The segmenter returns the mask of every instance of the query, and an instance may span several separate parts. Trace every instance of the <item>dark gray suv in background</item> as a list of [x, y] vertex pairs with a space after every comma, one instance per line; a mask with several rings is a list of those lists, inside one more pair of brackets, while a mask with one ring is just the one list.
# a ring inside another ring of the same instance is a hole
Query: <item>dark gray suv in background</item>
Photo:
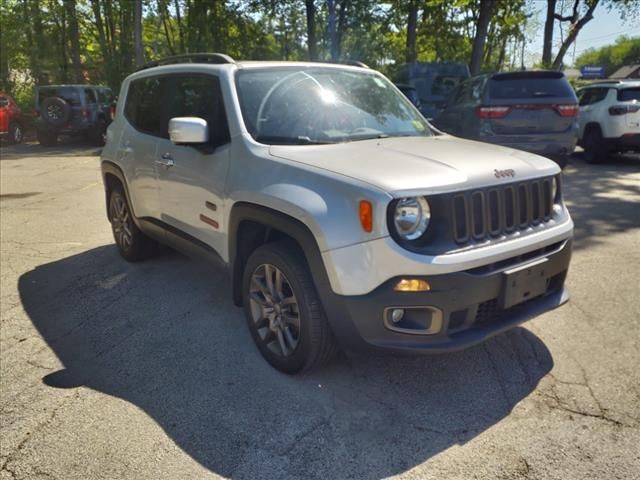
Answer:
[[488, 74], [473, 77], [461, 83], [451, 94], [446, 107], [433, 121], [436, 127], [455, 136], [497, 144], [536, 153], [554, 159], [563, 169], [576, 145], [578, 136], [578, 110], [577, 99], [573, 89], [561, 72], [547, 71], [524, 71], [518, 72]]
[[85, 85], [51, 85], [36, 87], [35, 98], [36, 110], [38, 117], [36, 125], [38, 141], [42, 146], [52, 146], [57, 144], [60, 135], [84, 136], [95, 145], [102, 146], [106, 140], [106, 130], [112, 119], [111, 110], [115, 100], [113, 93], [108, 87]]

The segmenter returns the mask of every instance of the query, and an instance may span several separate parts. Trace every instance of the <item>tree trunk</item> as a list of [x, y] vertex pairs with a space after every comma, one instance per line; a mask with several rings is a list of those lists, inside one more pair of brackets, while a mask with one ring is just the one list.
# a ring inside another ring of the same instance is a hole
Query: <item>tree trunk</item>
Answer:
[[340, 5], [340, 10], [338, 16], [336, 42], [337, 55], [340, 59], [342, 56], [342, 42], [346, 29], [347, 21], [347, 17], [350, 4], [350, 0], [341, 0]]
[[557, 0], [547, 0], [547, 6], [546, 19], [544, 31], [543, 49], [542, 58], [542, 63], [545, 68], [547, 68], [551, 65], [552, 57], [552, 52], [553, 38], [555, 19], [555, 12]]
[[317, 51], [316, 28], [316, 11], [315, 4], [314, 0], [305, 0], [307, 30], [308, 55], [311, 61], [317, 60]]
[[143, 42], [142, 39], [142, 0], [135, 0], [134, 7], [134, 36], [135, 54], [135, 58], [136, 66], [140, 66], [145, 63]]
[[84, 83], [84, 79], [80, 55], [80, 42], [76, 6], [76, 0], [65, 0], [65, 4], [69, 21], [69, 33], [72, 50], [72, 59], [74, 70], [75, 82], [80, 83], [78, 84]]
[[118, 79], [113, 77], [113, 71], [112, 60], [109, 46], [107, 40], [107, 35], [102, 16], [102, 8], [99, 0], [92, 0], [92, 9], [94, 14], [94, 18], [98, 35], [98, 40], [102, 58], [102, 62], [104, 70], [103, 73], [106, 76], [107, 82], [110, 86], [114, 86]]
[[336, 30], [336, 0], [326, 0], [328, 9], [328, 30], [330, 45], [330, 51], [331, 61], [336, 62], [338, 59], [337, 41]]
[[167, 18], [168, 14], [166, 0], [158, 0], [158, 9], [160, 18], [163, 25], [164, 32], [168, 47], [171, 55], [175, 55], [175, 51], [173, 39], [172, 31], [170, 31], [169, 26], [167, 22]]
[[[599, 2], [599, 0], [593, 0], [583, 18], [578, 18], [578, 8], [577, 8], [579, 0], [575, 0], [574, 11], [572, 22], [567, 38], [563, 42], [555, 59], [552, 66], [553, 70], [560, 70], [563, 64], [564, 55], [565, 55], [569, 48], [575, 40], [579, 32], [587, 23], [593, 19], [593, 13]], [[567, 20], [561, 18], [562, 21]]]
[[42, 75], [41, 66], [41, 58], [46, 49], [43, 33], [43, 27], [41, 17], [41, 9], [40, 0], [31, 0], [31, 22], [33, 26], [33, 30], [36, 50], [35, 54], [37, 69], [38, 71], [33, 73], [36, 74], [37, 81], [39, 84], [42, 78], [38, 78]]
[[415, 62], [417, 58], [416, 44], [417, 30], [417, 23], [418, 5], [416, 0], [411, 0], [408, 6], [408, 19], [407, 26], [406, 49], [406, 61], [409, 63]]
[[480, 0], [480, 11], [476, 31], [473, 42], [471, 57], [470, 68], [471, 75], [474, 75], [480, 72], [482, 65], [482, 61], [485, 43], [490, 22], [494, 9], [494, 4], [493, 0]]
[[174, 4], [176, 12], [176, 21], [178, 28], [178, 32], [180, 45], [180, 49], [181, 53], [185, 53], [184, 30], [183, 31], [182, 19], [180, 11], [180, 7], [179, 0], [174, 0]]
[[33, 42], [33, 34], [28, 21], [30, 18], [30, 14], [28, 0], [23, 0], [23, 17], [25, 24], [25, 33], [27, 42], [28, 50], [29, 64], [32, 76], [34, 77], [36, 85], [39, 84], [40, 78], [40, 73], [38, 53]]

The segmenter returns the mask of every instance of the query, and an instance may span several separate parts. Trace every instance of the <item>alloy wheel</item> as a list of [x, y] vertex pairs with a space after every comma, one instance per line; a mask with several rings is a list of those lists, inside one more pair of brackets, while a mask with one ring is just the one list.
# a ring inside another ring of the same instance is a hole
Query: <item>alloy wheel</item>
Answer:
[[132, 229], [131, 216], [127, 205], [124, 199], [120, 195], [116, 195], [112, 198], [111, 207], [111, 219], [114, 236], [119, 246], [124, 249], [129, 249], [132, 243]]
[[290, 283], [282, 271], [274, 265], [268, 264], [262, 264], [256, 268], [252, 275], [249, 290], [249, 297], [251, 317], [258, 334], [259, 341], [275, 354], [282, 357], [288, 357], [293, 354], [300, 340], [300, 313], [298, 303]]
[[15, 144], [21, 143], [23, 136], [23, 134], [20, 126], [16, 126], [14, 130], [14, 132], [13, 136], [14, 136], [13, 140]]

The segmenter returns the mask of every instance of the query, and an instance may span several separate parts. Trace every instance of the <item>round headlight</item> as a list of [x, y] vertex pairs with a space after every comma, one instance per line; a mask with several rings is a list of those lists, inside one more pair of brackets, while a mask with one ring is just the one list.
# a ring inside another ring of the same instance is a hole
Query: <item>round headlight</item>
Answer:
[[394, 214], [394, 223], [396, 231], [401, 238], [405, 240], [414, 240], [420, 238], [425, 232], [429, 225], [431, 213], [427, 200], [423, 197], [410, 197], [401, 199], [397, 202]]

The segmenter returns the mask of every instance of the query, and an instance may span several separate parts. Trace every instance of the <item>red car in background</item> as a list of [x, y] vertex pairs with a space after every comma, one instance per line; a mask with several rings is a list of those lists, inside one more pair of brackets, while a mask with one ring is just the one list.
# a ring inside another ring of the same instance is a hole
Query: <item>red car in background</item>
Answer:
[[9, 144], [17, 144], [22, 142], [24, 135], [24, 128], [20, 118], [21, 116], [21, 112], [16, 102], [10, 95], [0, 92], [0, 136], [8, 139]]

